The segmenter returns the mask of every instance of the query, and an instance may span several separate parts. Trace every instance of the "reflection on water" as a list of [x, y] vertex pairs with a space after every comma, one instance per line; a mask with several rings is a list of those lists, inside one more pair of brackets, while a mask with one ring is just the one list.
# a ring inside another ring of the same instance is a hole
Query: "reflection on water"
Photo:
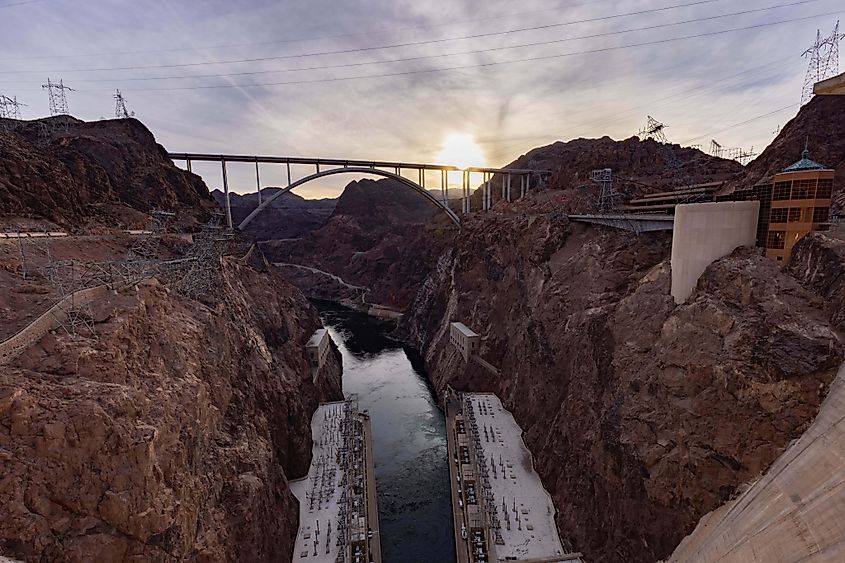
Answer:
[[319, 303], [322, 319], [343, 355], [343, 386], [346, 397], [357, 396], [360, 410], [369, 410], [373, 429], [382, 552], [384, 563], [441, 563], [455, 560], [450, 500], [444, 415], [437, 407], [421, 367], [422, 363], [413, 351], [404, 349], [386, 336], [391, 326], [358, 313]]

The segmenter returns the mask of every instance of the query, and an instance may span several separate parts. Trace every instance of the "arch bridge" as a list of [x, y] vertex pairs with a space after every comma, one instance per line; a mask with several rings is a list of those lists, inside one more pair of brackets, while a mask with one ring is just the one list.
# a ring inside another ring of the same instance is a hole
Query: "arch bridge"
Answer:
[[[456, 226], [460, 228], [460, 217], [450, 208], [448, 199], [449, 173], [461, 172], [461, 213], [470, 213], [472, 192], [471, 179], [473, 174], [481, 174], [482, 210], [490, 209], [493, 203], [494, 175], [498, 176], [502, 199], [511, 201], [516, 197], [523, 197], [532, 186], [532, 180], [539, 186], [551, 172], [546, 170], [480, 167], [459, 168], [455, 166], [400, 162], [274, 156], [258, 156], [223, 154], [183, 153], [167, 153], [172, 161], [185, 161], [188, 172], [192, 170], [192, 162], [217, 162], [221, 164], [227, 226], [233, 228], [227, 170], [227, 163], [254, 163], [259, 206], [239, 223], [238, 228], [243, 229], [278, 197], [304, 184], [324, 177], [346, 173], [374, 175], [393, 179], [416, 191], [445, 213]], [[260, 173], [260, 164], [285, 165], [287, 174], [287, 186], [262, 200]], [[316, 168], [314, 172], [296, 180], [292, 180], [291, 169], [292, 165], [303, 165]], [[426, 187], [426, 172], [439, 174], [439, 197]]]

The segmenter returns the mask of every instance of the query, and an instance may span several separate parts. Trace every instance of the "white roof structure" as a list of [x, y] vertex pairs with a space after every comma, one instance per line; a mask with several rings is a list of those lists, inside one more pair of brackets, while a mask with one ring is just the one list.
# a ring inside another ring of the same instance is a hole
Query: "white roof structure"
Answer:
[[309, 340], [306, 345], [308, 347], [314, 347], [318, 346], [327, 333], [327, 329], [321, 328], [316, 330]]
[[[551, 498], [534, 469], [532, 457], [522, 438], [522, 431], [510, 412], [506, 410], [496, 395], [485, 393], [463, 393], [464, 399], [469, 399], [478, 428], [481, 450], [487, 462], [488, 476], [487, 480], [496, 506], [501, 527], [500, 532], [504, 545], [494, 543], [496, 560], [503, 561], [507, 559], [520, 561], [540, 559], [549, 562], [556, 561], [553, 556], [565, 554], [554, 519], [555, 509]], [[578, 558], [559, 561], [582, 561]], [[468, 417], [470, 413], [465, 411], [464, 416]]]
[[[321, 404], [313, 415], [311, 424], [313, 444], [311, 465], [307, 477], [289, 483], [290, 489], [300, 502], [300, 526], [296, 537], [293, 556], [294, 562], [321, 563], [335, 563], [339, 550], [347, 547], [337, 545], [337, 524], [340, 507], [339, 502], [342, 489], [340, 482], [344, 474], [337, 463], [336, 452], [343, 442], [340, 430], [340, 423], [343, 418], [344, 402]], [[315, 539], [318, 543], [315, 556]]]
[[454, 322], [450, 324], [465, 336], [468, 337], [475, 337], [479, 335], [473, 331], [467, 326], [460, 322]]

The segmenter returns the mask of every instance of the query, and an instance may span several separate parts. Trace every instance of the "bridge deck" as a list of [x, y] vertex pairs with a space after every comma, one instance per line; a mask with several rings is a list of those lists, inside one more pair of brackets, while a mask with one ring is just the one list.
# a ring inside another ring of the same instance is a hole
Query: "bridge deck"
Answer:
[[263, 163], [318, 166], [316, 165], [352, 167], [387, 168], [396, 169], [456, 171], [463, 171], [485, 173], [536, 174], [545, 175], [551, 174], [550, 170], [542, 170], [507, 168], [479, 167], [460, 168], [456, 166], [446, 165], [390, 161], [362, 160], [326, 158], [275, 156], [196, 153], [174, 153], [167, 153], [172, 160], [196, 161], [200, 162]]

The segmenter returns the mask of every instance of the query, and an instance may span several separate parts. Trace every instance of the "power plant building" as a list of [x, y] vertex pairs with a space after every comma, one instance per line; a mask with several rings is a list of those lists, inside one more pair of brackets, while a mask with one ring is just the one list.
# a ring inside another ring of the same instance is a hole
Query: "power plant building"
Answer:
[[480, 344], [480, 336], [473, 331], [461, 322], [452, 322], [450, 328], [450, 343], [456, 347], [461, 353], [465, 361], [469, 361], [471, 356], [477, 354]]
[[314, 369], [318, 369], [322, 367], [329, 353], [331, 338], [328, 333], [328, 330], [324, 328], [317, 329], [306, 344], [306, 353], [309, 361]]

